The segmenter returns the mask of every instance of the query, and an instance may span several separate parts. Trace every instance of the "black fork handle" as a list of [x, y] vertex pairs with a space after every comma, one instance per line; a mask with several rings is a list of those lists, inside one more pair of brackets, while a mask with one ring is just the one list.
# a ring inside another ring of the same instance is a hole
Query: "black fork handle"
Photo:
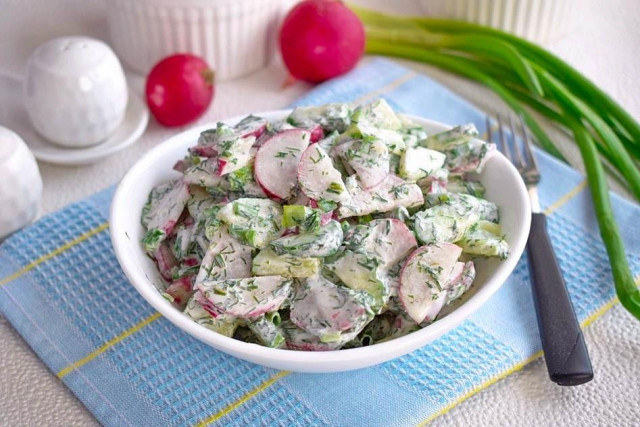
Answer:
[[583, 384], [590, 381], [593, 377], [593, 371], [582, 332], [571, 303], [560, 268], [547, 231], [545, 214], [539, 213], [533, 213], [530, 233], [527, 245], [527, 253], [532, 282], [533, 301], [535, 306], [544, 355], [550, 379], [559, 385], [566, 386], [573, 386]]

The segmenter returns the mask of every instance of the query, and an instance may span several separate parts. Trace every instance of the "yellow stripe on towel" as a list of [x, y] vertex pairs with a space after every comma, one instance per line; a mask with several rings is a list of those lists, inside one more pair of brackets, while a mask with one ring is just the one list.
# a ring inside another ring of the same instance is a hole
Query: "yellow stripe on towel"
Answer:
[[108, 228], [108, 223], [104, 223], [99, 226], [86, 232], [49, 253], [42, 256], [11, 275], [0, 280], [0, 287], [1, 287], [25, 274], [27, 272], [44, 262], [62, 253], [71, 248]]
[[243, 396], [208, 418], [196, 424], [195, 427], [202, 427], [210, 424], [229, 414], [246, 402], [275, 383], [278, 380], [292, 373], [288, 371], [281, 371], [273, 376], [245, 394]]
[[102, 346], [81, 359], [66, 367], [57, 373], [57, 377], [62, 378], [74, 370], [84, 365], [109, 349], [121, 341], [137, 332], [149, 324], [161, 317], [160, 313], [156, 312], [142, 321], [107, 342]]

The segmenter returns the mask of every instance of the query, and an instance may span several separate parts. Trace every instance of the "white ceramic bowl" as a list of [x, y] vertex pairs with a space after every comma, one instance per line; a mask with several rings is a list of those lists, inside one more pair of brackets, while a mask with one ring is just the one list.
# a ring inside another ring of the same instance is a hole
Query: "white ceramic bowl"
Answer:
[[576, 16], [575, 10], [580, 3], [576, 0], [419, 0], [426, 15], [462, 20], [492, 27], [541, 43], [560, 38], [570, 30]]
[[107, 19], [112, 42], [116, 51], [123, 60], [136, 71], [145, 74], [162, 58], [175, 53], [190, 53], [203, 57], [215, 72], [217, 80], [227, 80], [253, 72], [267, 65], [275, 53], [277, 31], [281, 18], [292, 0], [110, 0], [107, 10]]
[[541, 43], [560, 38], [570, 30], [577, 16], [576, 9], [580, 4], [579, 0], [393, 0], [351, 0], [354, 4], [387, 13], [406, 15], [420, 15], [465, 21], [496, 28]]
[[[191, 129], [179, 134], [150, 151], [134, 165], [122, 180], [116, 192], [111, 206], [110, 223], [111, 238], [116, 255], [125, 273], [138, 292], [157, 310], [176, 326], [210, 346], [242, 359], [273, 368], [301, 372], [335, 372], [363, 368], [395, 358], [426, 345], [462, 322], [490, 298], [501, 286], [513, 270], [523, 251], [529, 232], [531, 211], [526, 189], [517, 171], [504, 156], [496, 152], [492, 154], [480, 176], [480, 180], [486, 188], [486, 198], [498, 204], [501, 209], [501, 224], [510, 248], [510, 257], [502, 262], [496, 259], [480, 260], [477, 264], [477, 278], [462, 304], [445, 317], [418, 331], [391, 341], [361, 348], [324, 352], [309, 352], [274, 349], [247, 343], [223, 336], [195, 323], [175, 308], [158, 292], [153, 283], [162, 281], [152, 260], [147, 257], [140, 242], [144, 234], [140, 221], [141, 212], [150, 191], [154, 186], [179, 177], [179, 173], [172, 170], [174, 163], [183, 157], [188, 147], [194, 145], [201, 131], [216, 126], [211, 124]], [[423, 125], [428, 133], [436, 133], [451, 128], [443, 124], [411, 116], [414, 120]], [[271, 120], [280, 119], [289, 114], [290, 109], [256, 114]], [[230, 124], [236, 123], [241, 117], [225, 121]]]
[[42, 191], [42, 181], [35, 158], [25, 143], [19, 135], [7, 128], [0, 125], [0, 240], [29, 223], [36, 215], [39, 209]]
[[123, 71], [118, 59], [109, 46], [101, 41], [85, 37], [64, 37], [51, 40], [37, 48], [29, 58], [23, 87], [25, 106], [33, 127], [48, 140], [60, 145], [74, 148], [91, 146], [101, 142], [114, 133], [123, 120], [128, 100], [128, 89]]

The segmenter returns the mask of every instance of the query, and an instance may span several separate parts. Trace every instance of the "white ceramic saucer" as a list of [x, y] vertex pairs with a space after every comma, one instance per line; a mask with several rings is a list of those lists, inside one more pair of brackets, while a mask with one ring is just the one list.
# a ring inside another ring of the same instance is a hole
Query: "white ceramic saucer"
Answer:
[[142, 99], [131, 91], [129, 93], [129, 100], [123, 121], [115, 133], [104, 141], [94, 146], [83, 148], [67, 148], [55, 145], [38, 134], [32, 127], [22, 101], [22, 81], [14, 76], [0, 75], [0, 124], [9, 128], [21, 136], [27, 144], [37, 159], [50, 163], [66, 165], [79, 165], [93, 163], [124, 149], [137, 141], [146, 128], [149, 117], [149, 112]]

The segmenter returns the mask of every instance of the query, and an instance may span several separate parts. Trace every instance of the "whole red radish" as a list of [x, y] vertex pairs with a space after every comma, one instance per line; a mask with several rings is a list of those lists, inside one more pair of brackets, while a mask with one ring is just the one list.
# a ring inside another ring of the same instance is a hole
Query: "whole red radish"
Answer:
[[159, 123], [169, 127], [185, 125], [197, 119], [207, 110], [214, 96], [214, 73], [203, 59], [190, 54], [177, 54], [165, 58], [156, 64], [148, 75], [146, 85], [146, 98], [150, 111]]
[[279, 40], [281, 53], [286, 66], [293, 77], [313, 83], [321, 82], [345, 73], [354, 67], [363, 54], [365, 43], [365, 35], [363, 26], [358, 17], [341, 2], [336, 0], [305, 0], [298, 4], [289, 12], [284, 21], [280, 33]]

